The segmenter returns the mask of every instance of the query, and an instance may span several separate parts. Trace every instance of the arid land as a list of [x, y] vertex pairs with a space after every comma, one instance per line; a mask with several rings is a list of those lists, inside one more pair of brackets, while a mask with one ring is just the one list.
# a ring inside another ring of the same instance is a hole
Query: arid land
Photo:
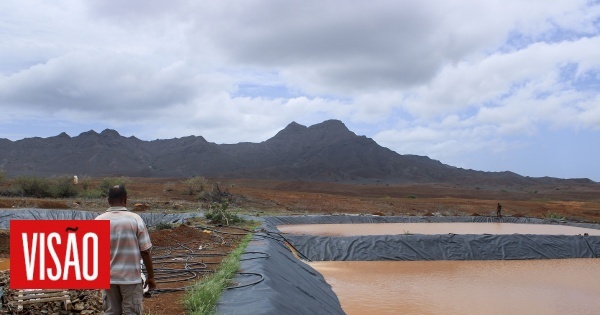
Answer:
[[[464, 184], [460, 185], [444, 184], [380, 184], [307, 182], [237, 179], [209, 179], [204, 192], [213, 192], [217, 185], [220, 192], [225, 193], [230, 199], [229, 212], [258, 216], [318, 214], [333, 215], [346, 214], [428, 216], [495, 216], [497, 202], [501, 204], [504, 216], [510, 216], [563, 219], [573, 221], [600, 223], [600, 183], [556, 186], [534, 186], [530, 187]], [[190, 194], [184, 183], [185, 179], [163, 178], [126, 178], [126, 185], [129, 192], [129, 206], [143, 205], [144, 211], [167, 213], [207, 211], [211, 201], [200, 197], [200, 192]], [[226, 234], [208, 233], [202, 227], [215, 227], [205, 220], [198, 219], [186, 226], [151, 232], [153, 242], [158, 249], [156, 256], [183, 244], [187, 247], [202, 248], [201, 252], [225, 255], [231, 252], [243, 236], [236, 229], [223, 230]], [[0, 208], [40, 208], [102, 211], [107, 208], [106, 200], [81, 198], [49, 199], [0, 196]], [[185, 310], [182, 301], [185, 294], [180, 291], [159, 293], [143, 301], [147, 314], [182, 314]], [[208, 269], [214, 270], [221, 258], [209, 255], [204, 261], [210, 262]], [[158, 284], [162, 288], [173, 288], [185, 286], [188, 282]], [[8, 189], [12, 183], [10, 179], [0, 184], [0, 190]], [[92, 179], [93, 184], [101, 179]]]
[[[441, 215], [445, 216], [470, 215], [486, 216], [495, 214], [497, 202], [501, 204], [504, 216], [519, 216], [539, 218], [552, 217], [563, 217], [567, 220], [600, 223], [600, 183], [572, 185], [531, 186], [527, 187], [465, 184], [460, 185], [446, 184], [352, 184], [329, 182], [305, 182], [240, 179], [209, 179], [204, 191], [212, 191], [217, 183], [220, 190], [231, 194], [231, 210], [238, 213], [256, 215], [346, 214], [411, 215]], [[129, 205], [146, 204], [149, 212], [192, 212], [205, 210], [209, 203], [201, 199], [197, 193], [189, 194], [182, 179], [162, 178], [126, 178], [129, 194]], [[101, 211], [107, 208], [106, 200], [81, 198], [51, 199], [4, 197], [0, 196], [0, 208], [43, 208]], [[0, 185], [0, 190], [7, 188], [12, 183], [8, 180]]]

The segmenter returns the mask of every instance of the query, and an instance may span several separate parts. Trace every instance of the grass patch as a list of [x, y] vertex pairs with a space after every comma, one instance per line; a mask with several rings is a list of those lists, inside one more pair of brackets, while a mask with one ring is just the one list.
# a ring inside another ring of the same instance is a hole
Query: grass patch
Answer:
[[231, 284], [231, 280], [238, 271], [240, 258], [251, 238], [253, 234], [248, 234], [241, 242], [239, 246], [228, 256], [225, 258], [217, 270], [212, 274], [204, 278], [201, 282], [197, 282], [186, 294], [186, 298], [184, 303], [190, 314], [198, 315], [213, 314], [215, 306], [219, 299], [222, 292]]
[[162, 222], [158, 222], [160, 223], [156, 224], [155, 229], [157, 230], [172, 229], [173, 227], [173, 225], [169, 223]]
[[558, 214], [558, 213], [547, 211], [544, 215], [545, 218], [548, 219], [565, 220], [565, 217]]

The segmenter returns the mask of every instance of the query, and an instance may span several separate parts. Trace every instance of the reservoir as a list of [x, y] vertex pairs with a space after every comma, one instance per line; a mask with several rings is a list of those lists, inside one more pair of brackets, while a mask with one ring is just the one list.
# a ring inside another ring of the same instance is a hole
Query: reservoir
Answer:
[[346, 314], [548, 314], [596, 314], [600, 308], [600, 260], [592, 258], [581, 259], [530, 260], [462, 261], [341, 261], [314, 262], [308, 263], [323, 275], [338, 297]]

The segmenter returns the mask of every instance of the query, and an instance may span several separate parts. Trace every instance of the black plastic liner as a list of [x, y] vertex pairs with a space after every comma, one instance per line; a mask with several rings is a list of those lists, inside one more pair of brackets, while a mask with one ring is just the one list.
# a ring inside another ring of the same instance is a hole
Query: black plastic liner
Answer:
[[[255, 285], [236, 289], [228, 290], [223, 293], [217, 307], [217, 314], [344, 314], [338, 299], [328, 283], [324, 280], [323, 276], [311, 267], [294, 256], [288, 247], [281, 242], [255, 234], [256, 241], [251, 241], [245, 252], [249, 254], [259, 252], [268, 254], [267, 258], [244, 260], [245, 254], [240, 263], [240, 272], [261, 274], [265, 280]], [[233, 280], [242, 284], [248, 279], [244, 276], [238, 276]]]
[[[265, 230], [274, 238], [289, 241], [299, 253], [313, 261], [346, 260], [476, 260], [526, 259], [597, 258], [600, 253], [600, 236], [518, 235], [457, 235], [453, 234], [439, 235], [400, 235], [333, 237], [293, 235], [285, 234], [279, 238], [277, 226], [287, 224], [381, 223], [454, 222], [494, 222], [568, 225], [589, 228], [600, 229], [600, 225], [528, 218], [462, 217], [389, 217], [367, 216], [284, 216], [261, 218]], [[265, 252], [269, 254], [269, 258], [241, 261], [241, 272], [250, 272], [262, 274], [265, 280], [257, 285], [225, 292], [216, 308], [219, 314], [343, 314], [339, 301], [330, 287], [319, 273], [299, 259], [281, 242], [268, 238], [262, 239], [248, 245], [246, 252]], [[245, 277], [235, 277], [235, 281], [243, 282]]]
[[287, 236], [288, 240], [302, 253], [311, 260], [318, 261], [367, 261], [390, 260], [502, 260], [535, 259], [595, 258], [597, 258], [600, 253], [600, 236], [527, 235], [458, 235], [450, 234], [448, 235], [392, 235], [370, 236], [334, 237], [310, 236]]
[[[8, 229], [10, 224], [10, 220], [92, 220], [103, 212], [82, 211], [72, 210], [37, 209], [9, 209], [7, 210], [0, 210], [0, 229]], [[149, 227], [154, 226], [159, 223], [181, 223], [190, 218], [204, 215], [201, 213], [184, 213], [172, 214], [150, 213], [143, 213], [137, 212]]]
[[[600, 236], [566, 235], [525, 235], [521, 234], [499, 235], [486, 234], [480, 235], [460, 235], [456, 234], [428, 235], [417, 234], [413, 235], [350, 236], [340, 237], [294, 235], [285, 235], [298, 251], [311, 260], [322, 261], [426, 260], [495, 260], [540, 259], [598, 258], [600, 254]], [[600, 229], [600, 224], [572, 223], [556, 220], [506, 217], [502, 218], [490, 217], [388, 217], [366, 216], [303, 216], [301, 217], [270, 217], [265, 220], [269, 229], [276, 230], [276, 226], [285, 224], [380, 223], [470, 222], [489, 222], [566, 225], [596, 229]]]

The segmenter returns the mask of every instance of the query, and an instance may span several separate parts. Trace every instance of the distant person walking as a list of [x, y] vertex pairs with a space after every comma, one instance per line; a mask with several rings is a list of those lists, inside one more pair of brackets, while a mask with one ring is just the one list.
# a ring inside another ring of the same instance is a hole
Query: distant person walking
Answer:
[[[103, 290], [104, 315], [110, 315], [133, 314], [138, 315], [142, 314], [143, 289], [147, 287], [153, 291], [156, 287], [150, 250], [152, 246], [147, 228], [140, 216], [126, 209], [127, 197], [127, 191], [123, 185], [118, 185], [108, 189], [108, 201], [110, 208], [104, 213], [98, 216], [95, 220], [110, 220], [111, 239], [110, 244], [110, 290]], [[142, 284], [140, 259], [142, 260], [147, 272], [146, 284]]]
[[497, 217], [502, 217], [501, 210], [502, 212], [502, 206], [499, 202], [497, 205], [496, 214]]

